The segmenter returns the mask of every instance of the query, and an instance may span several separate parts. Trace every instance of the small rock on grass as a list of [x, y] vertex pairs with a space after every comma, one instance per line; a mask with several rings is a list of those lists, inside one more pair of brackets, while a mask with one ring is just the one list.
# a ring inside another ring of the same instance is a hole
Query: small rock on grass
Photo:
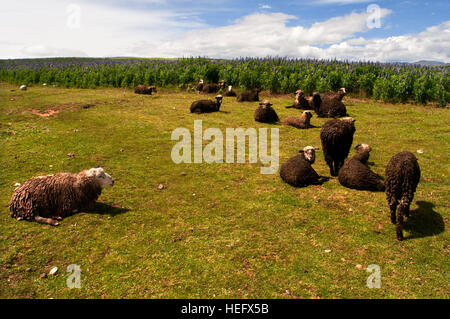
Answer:
[[73, 153], [68, 153], [67, 156], [71, 158], [74, 158], [75, 156], [75, 154]]
[[163, 184], [159, 184], [157, 187], [157, 189], [161, 190], [164, 189], [164, 185]]
[[357, 263], [356, 268], [361, 269], [365, 268], [360, 264], [358, 264]]
[[58, 271], [58, 267], [54, 266], [56, 267], [54, 267], [49, 271], [49, 275], [55, 275]]
[[47, 278], [47, 274], [46, 273], [42, 273], [41, 275], [40, 273], [40, 278], [42, 279]]

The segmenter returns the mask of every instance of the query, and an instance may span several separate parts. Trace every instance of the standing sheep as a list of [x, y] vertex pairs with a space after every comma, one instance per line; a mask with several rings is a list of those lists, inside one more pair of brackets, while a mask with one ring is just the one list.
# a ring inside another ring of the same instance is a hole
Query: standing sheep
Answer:
[[55, 226], [59, 225], [58, 221], [70, 215], [79, 211], [90, 210], [94, 208], [95, 202], [101, 193], [102, 189], [107, 186], [113, 186], [114, 181], [110, 175], [105, 172], [102, 168], [94, 168], [82, 171], [78, 174], [66, 173], [31, 178], [16, 189], [11, 198], [9, 206], [11, 217], [15, 218], [19, 220], [24, 219], [30, 221], [34, 221]]
[[208, 100], [199, 100], [192, 103], [190, 108], [190, 112], [193, 113], [205, 113], [218, 112], [220, 109], [222, 102], [222, 97], [223, 96], [219, 95], [215, 97], [216, 101]]
[[272, 104], [267, 100], [263, 100], [255, 111], [254, 113], [254, 117], [255, 121], [265, 123], [271, 123], [278, 122], [279, 118], [277, 114], [273, 108], [272, 109]]
[[250, 91], [247, 91], [239, 94], [237, 98], [237, 101], [240, 102], [248, 101], [250, 102], [255, 101], [259, 101], [259, 94], [260, 90], [256, 88]]
[[345, 160], [344, 165], [339, 169], [338, 179], [341, 185], [348, 188], [360, 190], [375, 191], [384, 191], [385, 189], [384, 183], [381, 182], [377, 174], [371, 171], [369, 167], [366, 164], [369, 158], [371, 147], [367, 144], [359, 144], [354, 148], [358, 151], [352, 158]]
[[346, 118], [330, 120], [323, 125], [321, 129], [320, 136], [325, 160], [330, 169], [330, 174], [333, 176], [337, 176], [340, 168], [343, 164], [349, 153], [353, 141], [353, 137], [355, 130], [354, 119], [350, 117]]
[[[403, 240], [403, 221], [404, 217], [409, 217], [409, 211], [410, 205], [414, 197], [415, 192], [421, 176], [420, 168], [416, 157], [411, 152], [403, 151], [393, 156], [389, 161], [386, 167], [385, 176], [386, 196], [388, 204], [390, 208], [391, 222], [396, 225], [396, 235], [398, 240]], [[396, 216], [397, 205], [398, 207], [397, 218]]]
[[284, 182], [292, 186], [297, 187], [302, 187], [310, 185], [319, 185], [329, 179], [324, 177], [320, 177], [317, 173], [312, 167], [312, 165], [315, 161], [315, 148], [311, 146], [307, 146], [301, 150], [299, 154], [291, 158], [285, 163], [281, 167], [280, 172], [280, 176]]
[[307, 110], [311, 109], [310, 103], [309, 102], [305, 97], [304, 92], [301, 90], [297, 90], [296, 93], [295, 100], [293, 104], [289, 106], [286, 106], [286, 108], [293, 108]]
[[232, 97], [236, 96], [236, 95], [235, 91], [232, 90], [232, 86], [230, 84], [227, 89], [224, 91], [223, 95], [226, 96], [234, 96]]
[[310, 120], [313, 116], [311, 112], [309, 111], [304, 111], [301, 117], [295, 117], [293, 116], [285, 118], [282, 122], [282, 124], [287, 125], [289, 125], [300, 129], [304, 129], [313, 128], [314, 126], [310, 124]]

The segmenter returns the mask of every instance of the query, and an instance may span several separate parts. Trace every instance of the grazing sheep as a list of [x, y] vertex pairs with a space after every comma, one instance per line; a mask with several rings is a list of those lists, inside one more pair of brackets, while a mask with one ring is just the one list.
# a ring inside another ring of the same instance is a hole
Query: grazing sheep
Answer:
[[139, 85], [134, 89], [134, 93], [139, 94], [152, 95], [152, 92], [156, 92], [156, 87], [154, 86], [149, 86]]
[[216, 101], [208, 100], [199, 100], [192, 103], [190, 108], [190, 112], [193, 113], [203, 113], [218, 112], [220, 109], [222, 102], [222, 97], [223, 96], [219, 95], [215, 97]]
[[232, 90], [232, 86], [230, 84], [227, 89], [224, 91], [223, 95], [226, 96], [236, 96], [236, 95], [235, 91]]
[[307, 146], [301, 150], [299, 154], [291, 158], [285, 163], [281, 167], [280, 172], [280, 176], [284, 182], [292, 186], [297, 187], [302, 187], [310, 185], [319, 185], [329, 179], [325, 177], [320, 177], [317, 173], [312, 167], [312, 165], [315, 161], [315, 148], [311, 146]]
[[344, 97], [346, 94], [346, 90], [345, 88], [341, 88], [337, 91], [339, 92], [328, 92], [321, 94], [321, 97], [324, 98], [333, 98], [340, 100], [338, 101], [342, 101]]
[[310, 124], [310, 120], [313, 116], [311, 112], [309, 111], [304, 111], [301, 117], [293, 117], [293, 116], [285, 118], [282, 122], [282, 124], [287, 125], [288, 125], [301, 129], [306, 129], [314, 127]]
[[203, 86], [202, 91], [204, 93], [216, 93], [225, 85], [225, 81], [223, 80], [222, 80], [218, 82], [220, 83], [218, 84], [207, 84]]
[[349, 153], [353, 141], [353, 137], [355, 130], [354, 124], [355, 120], [350, 117], [346, 117], [348, 118], [336, 119], [328, 121], [322, 126], [320, 136], [326, 164], [330, 167], [330, 174], [333, 176], [337, 176], [340, 168], [343, 164]]
[[296, 93], [294, 104], [290, 105], [291, 106], [286, 106], [286, 108], [293, 108], [306, 110], [310, 110], [311, 108], [309, 101], [305, 98], [304, 92], [301, 90], [297, 90]]
[[240, 93], [237, 97], [237, 101], [240, 102], [248, 101], [250, 102], [255, 101], [259, 101], [259, 95], [260, 89], [256, 89], [258, 88], [254, 89], [253, 90]]
[[265, 100], [260, 103], [259, 107], [255, 110], [254, 115], [254, 117], [255, 121], [265, 123], [272, 123], [277, 122], [279, 121], [279, 117], [275, 111], [272, 107], [272, 104], [267, 100]]
[[[396, 225], [396, 235], [398, 240], [403, 240], [403, 222], [404, 216], [409, 218], [409, 208], [421, 176], [420, 168], [416, 157], [411, 152], [403, 151], [393, 156], [389, 161], [386, 167], [385, 175], [386, 197], [390, 208], [391, 218], [391, 222]], [[397, 205], [398, 207], [397, 218], [396, 216]]]
[[354, 148], [358, 151], [352, 158], [345, 160], [344, 165], [339, 169], [338, 179], [341, 185], [348, 188], [360, 190], [375, 191], [384, 191], [385, 189], [384, 183], [381, 182], [378, 175], [371, 171], [369, 167], [366, 164], [370, 155], [371, 147], [367, 144], [359, 144]]
[[335, 118], [339, 117], [343, 117], [347, 116], [347, 111], [345, 105], [336, 97], [330, 96], [326, 96], [321, 97], [319, 93], [315, 92], [309, 100], [310, 104], [318, 116], [319, 117]]
[[90, 210], [94, 208], [95, 202], [101, 193], [103, 187], [109, 186], [113, 186], [114, 180], [101, 168], [90, 168], [92, 169], [82, 171], [78, 174], [66, 173], [31, 178], [16, 189], [11, 198], [9, 206], [11, 217], [15, 218], [19, 220], [24, 219], [30, 221], [34, 221], [55, 226], [59, 225], [59, 220], [76, 212], [81, 211]]
[[20, 88], [20, 90], [25, 91], [27, 90], [27, 86], [25, 85], [21, 85]]

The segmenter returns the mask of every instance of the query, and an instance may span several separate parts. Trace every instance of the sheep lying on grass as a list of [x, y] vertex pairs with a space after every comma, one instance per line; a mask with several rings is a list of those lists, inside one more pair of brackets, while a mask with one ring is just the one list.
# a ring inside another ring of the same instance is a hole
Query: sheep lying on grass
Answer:
[[301, 129], [306, 129], [315, 127], [310, 124], [310, 120], [313, 116], [311, 112], [309, 111], [304, 111], [301, 117], [293, 117], [293, 116], [285, 118], [282, 122], [282, 124], [287, 125], [288, 125]]
[[303, 91], [301, 90], [297, 90], [296, 93], [295, 100], [293, 104], [289, 106], [286, 106], [286, 108], [292, 108], [308, 110], [311, 109], [310, 103], [309, 102], [305, 97], [305, 95]]
[[214, 84], [214, 83], [203, 85], [202, 92], [205, 93], [216, 93], [225, 85], [225, 81], [223, 80], [219, 81], [219, 84]]
[[41, 223], [55, 226], [60, 225], [58, 221], [76, 212], [90, 210], [94, 208], [95, 202], [101, 193], [103, 187], [109, 186], [113, 186], [114, 182], [111, 176], [105, 172], [102, 168], [94, 168], [82, 171], [78, 174], [66, 173], [60, 173], [53, 175], [32, 178], [21, 185], [15, 190], [11, 198], [9, 206], [11, 217], [21, 220], [35, 221]]
[[27, 90], [27, 86], [25, 85], [21, 85], [20, 88], [20, 90], [25, 91]]
[[371, 147], [367, 144], [360, 144], [356, 146], [357, 153], [351, 158], [346, 160], [339, 171], [338, 178], [341, 185], [348, 188], [360, 190], [375, 191], [384, 191], [385, 189], [384, 183], [380, 181], [378, 175], [371, 171], [369, 167], [366, 164], [369, 158]]
[[322, 126], [320, 136], [325, 159], [326, 162], [330, 169], [330, 174], [333, 176], [337, 176], [340, 169], [348, 155], [353, 141], [353, 136], [355, 131], [354, 120], [351, 116], [346, 118], [330, 120]]
[[[421, 173], [417, 158], [411, 152], [404, 151], [393, 156], [389, 161], [386, 167], [385, 175], [386, 197], [390, 208], [391, 222], [396, 225], [396, 235], [398, 240], [403, 240], [403, 221], [404, 217], [409, 217], [409, 211], [410, 205], [413, 200], [415, 191], [420, 180]], [[397, 205], [398, 207], [397, 217], [396, 215]]]
[[321, 97], [322, 99], [325, 98], [338, 99], [336, 100], [342, 101], [344, 97], [346, 94], [346, 90], [345, 88], [341, 88], [337, 91], [339, 92], [328, 92], [321, 94]]
[[292, 186], [297, 187], [302, 187], [310, 185], [319, 185], [328, 180], [328, 178], [324, 177], [320, 177], [315, 170], [311, 166], [315, 161], [315, 148], [311, 146], [306, 146], [303, 150], [299, 150], [300, 154], [295, 156], [291, 158], [285, 163], [281, 167], [280, 172], [280, 176], [284, 182]]
[[240, 102], [248, 101], [250, 102], [255, 101], [259, 101], [259, 94], [260, 90], [256, 88], [257, 89], [253, 89], [253, 90], [240, 93], [237, 97], [237, 101]]
[[149, 86], [139, 85], [135, 88], [134, 92], [137, 94], [153, 95], [152, 94], [154, 91], [156, 94], [156, 87], [154, 86]]
[[190, 108], [190, 112], [193, 113], [205, 113], [218, 112], [220, 109], [222, 102], [222, 97], [223, 96], [219, 95], [215, 97], [216, 101], [208, 100], [199, 100], [192, 103]]
[[277, 122], [279, 121], [279, 117], [275, 111], [272, 107], [272, 104], [267, 100], [265, 100], [260, 103], [259, 107], [255, 110], [254, 115], [254, 117], [255, 121], [265, 123], [272, 123]]
[[224, 91], [223, 95], [226, 96], [236, 96], [236, 95], [235, 91], [232, 90], [232, 86], [230, 84], [227, 89]]
[[347, 116], [347, 111], [345, 106], [339, 98], [339, 97], [325, 95], [322, 97], [319, 93], [315, 92], [310, 100], [310, 104], [318, 116], [319, 117], [335, 118]]

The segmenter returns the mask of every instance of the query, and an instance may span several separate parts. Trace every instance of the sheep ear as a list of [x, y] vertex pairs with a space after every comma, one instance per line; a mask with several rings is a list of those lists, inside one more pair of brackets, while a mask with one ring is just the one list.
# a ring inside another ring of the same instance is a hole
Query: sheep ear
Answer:
[[302, 150], [299, 150], [299, 153], [304, 153], [304, 152], [303, 148]]
[[356, 151], [361, 145], [362, 144], [357, 144], [359, 145], [355, 146]]

